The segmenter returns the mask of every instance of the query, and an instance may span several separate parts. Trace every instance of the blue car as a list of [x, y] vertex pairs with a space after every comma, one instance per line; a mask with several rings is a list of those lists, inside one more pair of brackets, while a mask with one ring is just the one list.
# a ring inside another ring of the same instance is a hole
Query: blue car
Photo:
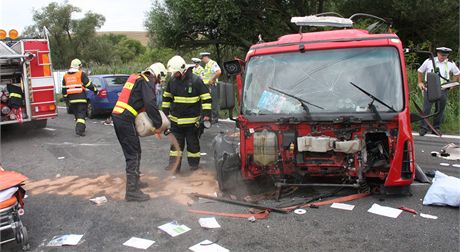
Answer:
[[105, 74], [103, 75], [93, 75], [89, 76], [89, 78], [98, 90], [97, 94], [89, 90], [86, 90], [86, 94], [88, 99], [88, 103], [87, 116], [90, 118], [94, 118], [95, 115], [104, 114], [110, 114], [114, 107], [117, 101], [123, 86], [126, 82], [129, 76], [124, 74]]

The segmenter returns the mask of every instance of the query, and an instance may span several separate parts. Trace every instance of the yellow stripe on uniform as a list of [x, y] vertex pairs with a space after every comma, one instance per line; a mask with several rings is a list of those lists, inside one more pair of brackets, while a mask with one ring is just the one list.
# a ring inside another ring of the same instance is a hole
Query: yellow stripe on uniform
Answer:
[[118, 100], [115, 106], [118, 107], [120, 107], [124, 109], [126, 109], [131, 112], [135, 117], [136, 115], [137, 117], [138, 113], [133, 107], [126, 103], [119, 101]]
[[171, 104], [170, 102], [162, 102], [162, 108], [170, 108]]
[[169, 116], [170, 120], [180, 125], [187, 124], [193, 124], [199, 121], [200, 117], [186, 118], [178, 118], [174, 116], [170, 115]]
[[206, 93], [201, 95], [200, 96], [200, 97], [202, 100], [211, 99], [211, 97], [210, 93]]
[[172, 98], [172, 94], [168, 92], [164, 91], [163, 96], [164, 97], [168, 97]]
[[132, 90], [132, 89], [134, 85], [133, 83], [128, 82], [127, 81], [123, 87], [124, 88], [131, 90]]
[[23, 95], [16, 93], [10, 93], [9, 96], [9, 98], [16, 97], [16, 98], [20, 98], [21, 100], [22, 96]]
[[191, 152], [187, 152], [187, 157], [192, 157], [199, 158], [201, 156], [200, 152], [193, 153]]
[[210, 103], [203, 103], [202, 105], [202, 109], [205, 110], [211, 110], [211, 108], [212, 108]]
[[75, 121], [78, 123], [86, 124], [84, 123], [86, 123], [85, 119], [82, 119], [80, 118]]
[[72, 99], [74, 100], [70, 100], [69, 103], [87, 103], [87, 100], [85, 99]]
[[89, 87], [90, 86], [92, 82], [90, 80], [85, 86], [85, 87]]
[[200, 97], [198, 96], [193, 97], [189, 97], [175, 96], [174, 98], [174, 102], [177, 103], [185, 103], [190, 104], [197, 103], [200, 99]]
[[174, 157], [181, 156], [182, 152], [181, 154], [181, 151], [173, 151], [171, 150], [169, 154], [169, 156]]

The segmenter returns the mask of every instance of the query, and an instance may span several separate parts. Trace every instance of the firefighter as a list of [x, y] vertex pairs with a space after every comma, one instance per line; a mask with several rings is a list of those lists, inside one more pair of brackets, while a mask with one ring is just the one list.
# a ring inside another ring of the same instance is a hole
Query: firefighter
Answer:
[[218, 78], [221, 74], [221, 70], [219, 66], [215, 61], [210, 58], [210, 52], [201, 52], [200, 55], [201, 60], [205, 65], [202, 75], [203, 82], [208, 86], [212, 99], [212, 123], [217, 124], [219, 115], [218, 113], [219, 109], [218, 98], [218, 88], [217, 86]]
[[159, 138], [161, 132], [159, 129], [162, 124], [160, 113], [156, 105], [155, 94], [153, 84], [159, 81], [161, 75], [166, 73], [165, 65], [156, 63], [147, 68], [146, 70], [140, 73], [131, 75], [123, 87], [116, 104], [112, 112], [112, 118], [117, 138], [121, 145], [126, 162], [126, 174], [127, 178], [125, 200], [128, 201], [145, 201], [150, 199], [149, 195], [143, 193], [140, 188], [146, 186], [140, 182], [140, 173], [139, 168], [141, 156], [141, 149], [139, 137], [135, 127], [135, 119], [138, 114], [144, 110], [152, 121], [153, 126], [156, 128], [155, 132]]
[[[179, 56], [174, 56], [168, 61], [167, 68], [172, 75], [163, 94], [163, 99], [162, 108], [165, 114], [168, 115], [171, 122], [171, 131], [176, 138], [181, 150], [177, 150], [171, 145], [169, 163], [166, 169], [172, 169], [177, 157], [182, 157], [182, 152], [187, 144], [187, 157], [190, 170], [194, 171], [199, 168], [200, 154], [199, 134], [200, 130], [200, 120], [209, 121], [211, 109], [211, 96], [208, 89], [200, 78], [192, 73], [192, 69], [188, 66], [183, 58]], [[180, 162], [175, 171], [180, 172]]]
[[204, 77], [202, 76], [204, 69], [201, 65], [200, 66], [201, 60], [198, 58], [193, 58], [191, 59], [192, 61], [195, 65], [193, 68], [192, 73], [200, 77], [200, 78]]
[[11, 108], [16, 109], [22, 107], [24, 104], [24, 95], [23, 91], [21, 87], [21, 74], [14, 74], [14, 83], [10, 84], [7, 84], [7, 90], [9, 94], [8, 97], [8, 106]]
[[80, 59], [73, 59], [71, 62], [70, 68], [64, 76], [62, 84], [62, 93], [64, 97], [68, 102], [70, 107], [70, 110], [74, 115], [76, 122], [75, 131], [77, 135], [81, 136], [85, 136], [86, 122], [85, 118], [87, 114], [87, 99], [85, 89], [91, 89], [96, 95], [98, 90], [91, 82], [87, 76], [82, 70], [82, 65]]

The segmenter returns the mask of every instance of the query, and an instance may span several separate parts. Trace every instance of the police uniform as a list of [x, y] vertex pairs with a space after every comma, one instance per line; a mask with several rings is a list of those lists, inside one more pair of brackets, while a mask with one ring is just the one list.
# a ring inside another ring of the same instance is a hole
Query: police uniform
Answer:
[[200, 77], [200, 78], [204, 78], [203, 77], [204, 68], [200, 65], [198, 64], [202, 61], [198, 58], [192, 58], [192, 61], [195, 65], [192, 70], [193, 74], [194, 74]]
[[[215, 80], [215, 84], [211, 84], [209, 83], [213, 76], [217, 71], [221, 70], [218, 64], [214, 60], [210, 59], [209, 59], [204, 68], [202, 75], [203, 82], [207, 85], [212, 98], [212, 114], [211, 118], [213, 123], [217, 123], [218, 122], [219, 112], [218, 93], [218, 89], [217, 85], [218, 79]], [[210, 54], [210, 53], [205, 52], [200, 54], [201, 57], [208, 56], [209, 58]]]
[[[444, 78], [441, 78], [441, 84], [445, 83], [451, 78], [451, 73], [458, 78], [460, 71], [454, 62], [450, 62], [447, 58], [442, 62], [440, 62], [438, 57], [434, 58], [436, 68], [439, 69], [439, 74]], [[448, 89], [442, 90], [442, 91], [440, 100], [435, 104], [437, 114], [434, 117], [433, 126], [436, 130], [440, 131], [440, 126], [444, 116], [444, 111], [446, 106], [447, 100], [447, 95]], [[426, 79], [426, 72], [434, 72], [433, 68], [433, 64], [431, 59], [426, 59], [423, 63], [418, 69], [418, 73], [425, 74], [425, 81]], [[424, 100], [423, 111], [425, 115], [431, 114], [432, 103], [429, 102], [427, 93], [424, 90]], [[424, 135], [428, 131], [428, 127], [425, 121], [423, 119], [421, 122], [420, 135]], [[447, 54], [453, 50], [449, 49], [451, 48], [441, 47], [436, 48], [437, 52], [444, 54]]]
[[[199, 164], [200, 159], [199, 128], [200, 118], [206, 116], [210, 117], [211, 107], [211, 96], [207, 88], [199, 77], [193, 74], [190, 68], [185, 73], [184, 79], [174, 77], [168, 82], [163, 94], [163, 99], [162, 108], [165, 114], [170, 118], [171, 124], [171, 131], [176, 138], [180, 146], [180, 150], [176, 150], [172, 145], [170, 151], [170, 162], [168, 167], [171, 168], [177, 156], [181, 157], [186, 143], [187, 147], [187, 156], [189, 167], [193, 170], [197, 169]], [[178, 172], [180, 168], [180, 163], [176, 170]]]
[[145, 200], [149, 198], [140, 191], [140, 174], [139, 170], [141, 155], [141, 149], [139, 137], [134, 124], [136, 116], [141, 112], [145, 111], [151, 120], [154, 128], [160, 128], [162, 121], [157, 106], [156, 108], [154, 88], [148, 78], [143, 74], [132, 74], [123, 87], [116, 104], [112, 112], [112, 118], [117, 138], [121, 145], [126, 162], [126, 172], [127, 176], [126, 191], [126, 200]]
[[71, 68], [64, 76], [62, 84], [62, 94], [69, 101], [70, 110], [74, 115], [76, 122], [75, 130], [77, 135], [84, 136], [86, 127], [86, 122], [85, 118], [87, 114], [87, 99], [85, 91], [86, 88], [91, 90], [96, 93], [97, 89], [91, 82], [85, 73], [80, 70], [75, 71]]

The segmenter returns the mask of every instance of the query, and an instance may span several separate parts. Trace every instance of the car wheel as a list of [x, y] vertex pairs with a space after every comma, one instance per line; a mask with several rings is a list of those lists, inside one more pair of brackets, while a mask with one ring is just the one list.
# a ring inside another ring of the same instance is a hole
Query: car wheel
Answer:
[[88, 118], [93, 119], [95, 115], [94, 107], [91, 102], [88, 102], [87, 107], [87, 114]]

